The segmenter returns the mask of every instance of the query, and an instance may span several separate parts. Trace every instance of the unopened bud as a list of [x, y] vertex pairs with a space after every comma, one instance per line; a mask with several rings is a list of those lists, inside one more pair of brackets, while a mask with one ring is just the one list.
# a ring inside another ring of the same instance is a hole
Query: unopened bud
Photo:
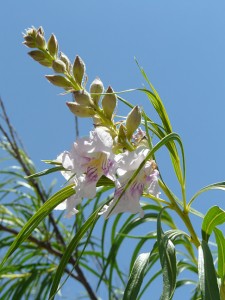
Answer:
[[44, 30], [42, 26], [41, 26], [37, 29], [37, 33], [40, 33], [43, 37], [44, 35]]
[[44, 66], [51, 67], [52, 62], [46, 57], [44, 52], [37, 50], [33, 50], [35, 51], [31, 51], [27, 54], [29, 55], [36, 61], [40, 63], [40, 64]]
[[102, 100], [102, 106], [104, 113], [107, 118], [111, 120], [112, 118], [113, 113], [115, 109], [117, 101], [116, 96], [115, 94], [111, 94], [113, 93], [113, 89], [110, 87], [109, 86], [106, 92], [108, 94], [104, 95], [104, 96]]
[[68, 102], [66, 103], [72, 113], [79, 117], [91, 117], [95, 115], [95, 112], [93, 108], [87, 106], [83, 106], [77, 103], [73, 102]]
[[46, 44], [44, 36], [39, 33], [38, 33], [36, 38], [36, 42], [37, 48], [44, 49]]
[[69, 59], [64, 53], [60, 52], [60, 56], [59, 57], [61, 61], [65, 63], [67, 71], [70, 72], [70, 70], [71, 64]]
[[48, 50], [50, 54], [54, 57], [56, 57], [56, 56], [58, 52], [58, 43], [56, 38], [54, 34], [52, 34], [49, 39], [48, 42]]
[[36, 43], [35, 39], [31, 36], [27, 35], [28, 36], [24, 36], [24, 40], [23, 45], [24, 43], [27, 47], [32, 48], [36, 48]]
[[84, 90], [79, 90], [81, 91], [76, 91], [72, 94], [74, 94], [74, 97], [77, 103], [83, 106], [89, 106], [93, 105], [93, 103], [89, 93]]
[[101, 94], [104, 90], [104, 87], [102, 81], [98, 78], [97, 78], [91, 83], [90, 90], [91, 96], [93, 100], [96, 103], [94, 104], [98, 104], [99, 100], [101, 96]]
[[52, 63], [52, 67], [55, 72], [60, 73], [65, 73], [66, 71], [66, 67], [65, 63], [60, 60], [56, 59], [58, 60], [54, 60]]
[[122, 123], [119, 128], [118, 139], [118, 143], [121, 144], [125, 144], [123, 143], [127, 140], [126, 135], [126, 130], [124, 125]]
[[83, 78], [83, 77], [85, 73], [85, 65], [82, 59], [78, 56], [76, 56], [73, 66], [73, 74], [75, 79], [77, 83], [81, 86], [81, 85]]
[[94, 115], [96, 116], [93, 116], [93, 123], [95, 127], [103, 125], [102, 124], [102, 120], [98, 115]]
[[141, 112], [140, 107], [136, 106], [135, 106], [128, 115], [126, 120], [127, 138], [130, 140], [134, 132], [139, 126], [141, 122]]
[[72, 85], [70, 81], [64, 77], [59, 75], [47, 75], [45, 76], [49, 82], [56, 86], [61, 87], [67, 90], [70, 89], [72, 89]]

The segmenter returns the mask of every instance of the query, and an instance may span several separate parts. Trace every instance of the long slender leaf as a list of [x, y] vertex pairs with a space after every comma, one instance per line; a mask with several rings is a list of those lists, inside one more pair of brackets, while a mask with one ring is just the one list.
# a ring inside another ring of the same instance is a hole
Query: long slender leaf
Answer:
[[90, 230], [92, 230], [99, 217], [98, 212], [99, 214], [100, 208], [98, 208], [87, 220], [78, 231], [67, 247], [61, 259], [55, 275], [54, 278], [51, 289], [49, 297], [50, 300], [54, 299], [55, 295], [57, 292], [58, 286], [60, 282], [62, 276], [64, 272], [66, 266], [73, 252], [84, 235]]
[[202, 236], [203, 240], [208, 241], [209, 238], [213, 230], [216, 226], [224, 223], [225, 221], [225, 211], [219, 207], [217, 206], [212, 206], [206, 214], [203, 220], [202, 227]]
[[165, 300], [169, 300], [172, 299], [176, 286], [177, 267], [176, 264], [176, 254], [174, 245], [167, 235], [165, 235], [162, 229], [161, 224], [161, 218], [163, 211], [168, 207], [164, 207], [158, 216], [157, 225], [157, 238], [160, 260], [163, 272], [163, 292], [161, 298], [161, 299]]
[[221, 299], [219, 300], [225, 300], [225, 275], [224, 277], [221, 281], [220, 290], [220, 297]]
[[218, 274], [220, 277], [222, 281], [225, 275], [225, 240], [224, 235], [220, 229], [214, 228], [214, 230], [213, 230], [215, 234], [217, 246], [218, 248]]
[[199, 278], [200, 284], [200, 288], [202, 292], [203, 297], [202, 300], [220, 300], [219, 290], [218, 288], [216, 274], [213, 262], [212, 254], [206, 241], [203, 240], [201, 245], [199, 246], [198, 267]]
[[212, 190], [221, 190], [225, 191], [225, 182], [220, 182], [212, 184], [211, 184], [201, 189], [193, 196], [188, 204], [188, 207], [190, 207], [193, 202], [198, 196], [207, 191]]
[[58, 166], [48, 169], [46, 169], [37, 173], [31, 175], [24, 178], [29, 179], [39, 177], [44, 176], [48, 174], [56, 172], [65, 170], [66, 169], [62, 166]]
[[21, 245], [24, 240], [26, 240], [44, 218], [59, 204], [64, 200], [71, 196], [75, 193], [74, 187], [74, 183], [64, 188], [59, 191], [46, 201], [43, 205], [30, 219], [25, 225], [19, 233], [15, 239], [13, 243], [8, 250], [1, 263], [0, 268], [3, 266], [9, 256]]
[[148, 264], [150, 253], [143, 253], [139, 255], [135, 262], [133, 267], [124, 293], [123, 300], [125, 300], [136, 299], [140, 289], [144, 276], [144, 274]]

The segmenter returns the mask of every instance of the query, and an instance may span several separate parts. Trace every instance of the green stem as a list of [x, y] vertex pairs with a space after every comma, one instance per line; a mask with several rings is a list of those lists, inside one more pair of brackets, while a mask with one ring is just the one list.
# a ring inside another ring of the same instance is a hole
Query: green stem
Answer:
[[187, 212], [181, 210], [179, 206], [175, 203], [172, 208], [173, 209], [174, 209], [181, 218], [182, 220], [185, 224], [191, 236], [191, 240], [197, 248], [200, 246], [200, 243], [196, 233], [191, 222]]
[[159, 184], [163, 191], [169, 199], [171, 203], [170, 208], [174, 210], [180, 217], [186, 226], [191, 236], [191, 242], [198, 248], [200, 244], [199, 240], [195, 231], [188, 215], [188, 213], [185, 208], [183, 211], [178, 205], [170, 191], [162, 181], [160, 179]]

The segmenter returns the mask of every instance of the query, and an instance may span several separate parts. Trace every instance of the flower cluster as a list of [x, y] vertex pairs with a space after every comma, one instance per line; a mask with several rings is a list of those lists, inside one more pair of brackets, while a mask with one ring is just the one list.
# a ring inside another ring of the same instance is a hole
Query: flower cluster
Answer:
[[[100, 214], [102, 214], [107, 218], [112, 215], [123, 212], [138, 213], [143, 217], [143, 211], [140, 205], [139, 200], [144, 191], [157, 197], [159, 196], [158, 178], [158, 171], [154, 160], [147, 160], [135, 178], [134, 175], [135, 172], [146, 158], [150, 150], [144, 144], [140, 144], [135, 150], [131, 151], [127, 150], [118, 154], [113, 154], [113, 139], [109, 132], [102, 127], [96, 127], [90, 134], [89, 138], [82, 138], [77, 140], [74, 144], [70, 152], [66, 151], [59, 155], [57, 159], [66, 170], [61, 173], [69, 183], [75, 183], [75, 194], [56, 207], [59, 210], [67, 209], [67, 216], [70, 217], [78, 212], [76, 206], [81, 203], [83, 198], [94, 198], [96, 194], [96, 185], [100, 178], [104, 175], [115, 182], [115, 187], [114, 198], [109, 204], [104, 206]], [[144, 133], [139, 129], [133, 139], [136, 140]]]
[[27, 53], [37, 62], [52, 69], [56, 74], [46, 76], [49, 82], [56, 86], [63, 88], [68, 93], [72, 93], [74, 101], [66, 103], [70, 111], [77, 117], [88, 118], [92, 118], [95, 129], [90, 132], [89, 138], [82, 138], [77, 140], [74, 144], [70, 152], [66, 151], [59, 155], [57, 159], [65, 169], [62, 174], [69, 183], [74, 183], [76, 194], [65, 201], [56, 207], [56, 209], [67, 209], [67, 216], [69, 217], [78, 212], [77, 205], [80, 204], [83, 198], [94, 198], [96, 194], [96, 186], [100, 178], [104, 175], [114, 182], [115, 188], [114, 198], [110, 204], [104, 206], [101, 213], [107, 218], [113, 214], [128, 211], [132, 213], [139, 213], [143, 216], [143, 211], [139, 203], [139, 199], [144, 192], [158, 197], [159, 193], [158, 180], [158, 173], [155, 162], [148, 157], [149, 152], [148, 145], [142, 142], [145, 138], [145, 134], [139, 127], [141, 123], [142, 114], [140, 107], [136, 106], [129, 112], [124, 121], [115, 122], [114, 120], [117, 103], [117, 97], [110, 85], [105, 91], [103, 84], [98, 77], [92, 82], [88, 92], [86, 89], [87, 78], [85, 62], [77, 55], [73, 64], [64, 53], [58, 51], [59, 46], [56, 38], [53, 33], [47, 41], [42, 27], [36, 28], [33, 27], [26, 30], [24, 34], [24, 44], [31, 49], [37, 48]]

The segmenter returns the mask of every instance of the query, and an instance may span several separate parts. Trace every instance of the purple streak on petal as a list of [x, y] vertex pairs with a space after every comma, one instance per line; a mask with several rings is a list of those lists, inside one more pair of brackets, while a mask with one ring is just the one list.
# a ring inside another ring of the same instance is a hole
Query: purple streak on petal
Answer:
[[98, 177], [98, 173], [96, 167], [92, 166], [89, 166], [87, 169], [86, 177], [87, 183], [93, 182], [97, 182], [99, 175]]
[[144, 183], [140, 182], [137, 182], [137, 181], [133, 183], [130, 188], [130, 192], [132, 196], [136, 196], [140, 197], [142, 195], [144, 187]]
[[105, 176], [107, 176], [109, 174], [110, 170], [114, 165], [115, 162], [113, 160], [109, 159], [107, 160], [106, 158], [103, 162], [102, 166], [102, 170]]

